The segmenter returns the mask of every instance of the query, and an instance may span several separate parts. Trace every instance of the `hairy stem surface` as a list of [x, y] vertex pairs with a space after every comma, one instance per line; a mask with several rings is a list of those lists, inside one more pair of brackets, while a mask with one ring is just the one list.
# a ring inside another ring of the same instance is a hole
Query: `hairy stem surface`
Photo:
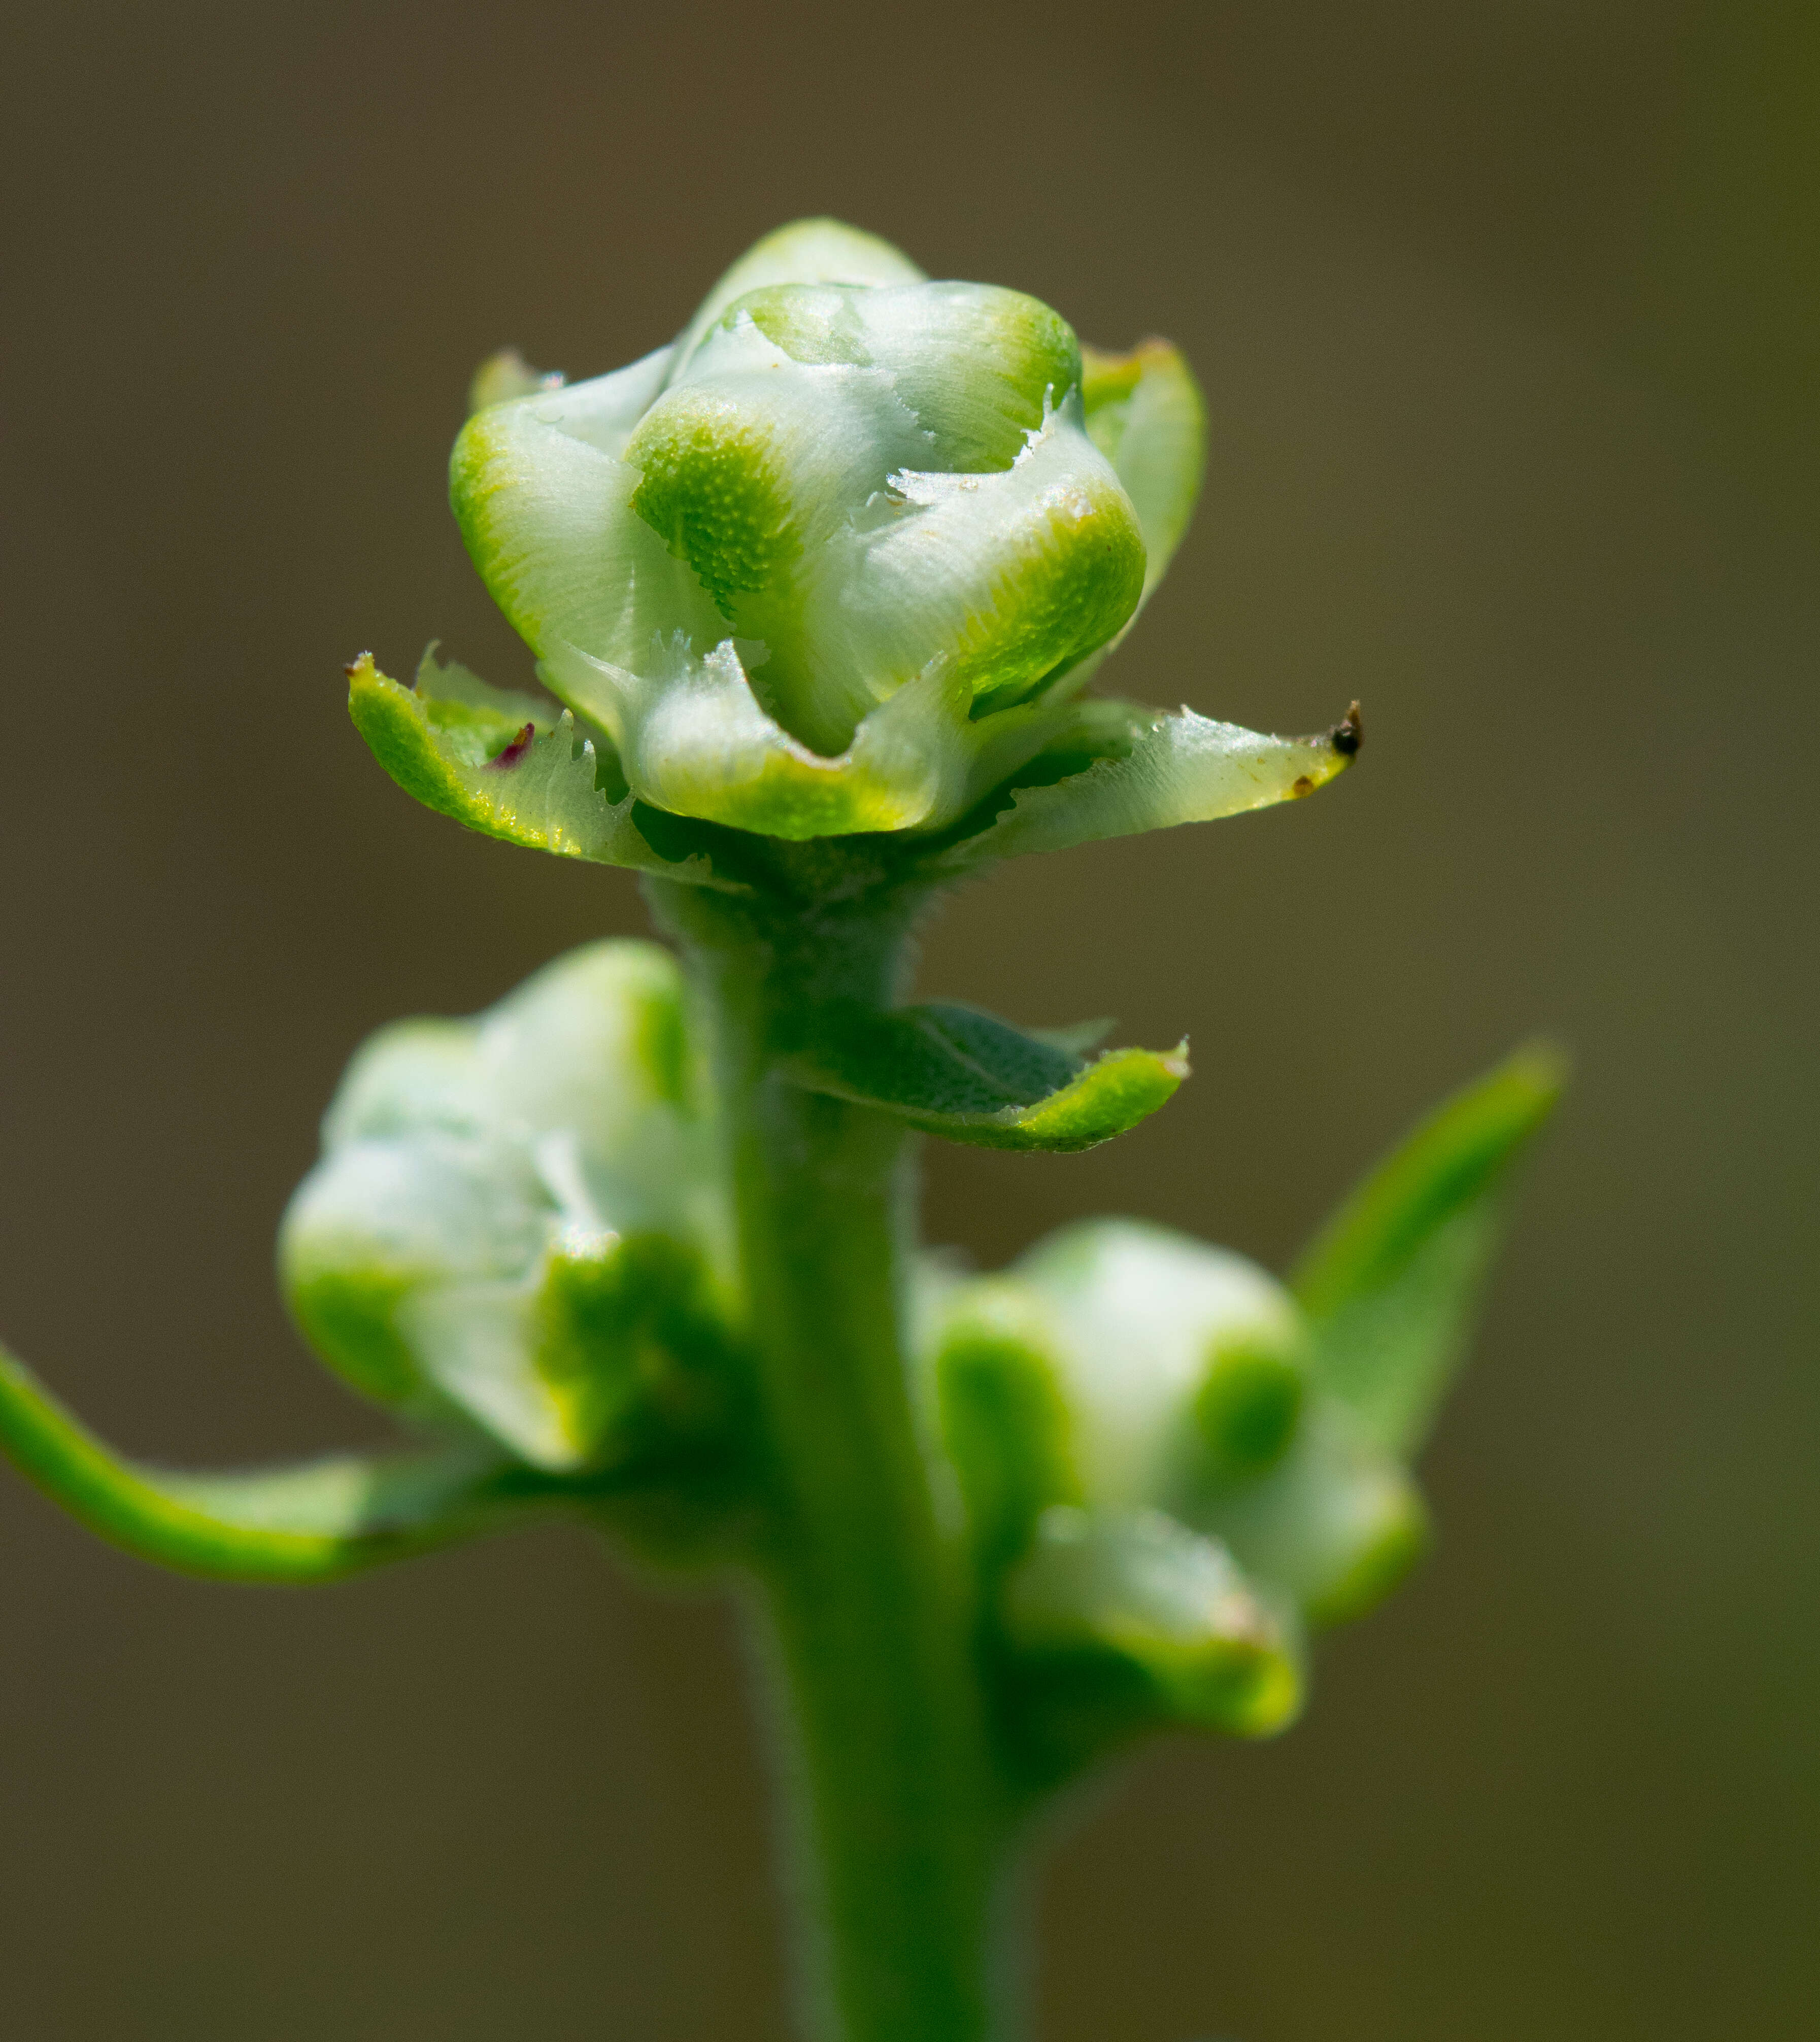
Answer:
[[942, 1523], [906, 1365], [900, 1318], [913, 1224], [911, 1160], [902, 1128], [878, 1113], [798, 1089], [773, 1067], [772, 1046], [805, 1003], [833, 998], [889, 1002], [910, 916], [900, 900], [784, 916], [660, 882], [651, 889], [660, 920], [683, 943], [698, 1020], [709, 1044], [766, 1434], [770, 1507], [759, 1562], [768, 1657], [775, 1669], [779, 1787], [800, 1922], [802, 1998], [812, 2032], [843, 2042], [977, 2042], [1008, 2032], [991, 1948], [1008, 1814], [992, 1761], [970, 1639], [969, 1593], [958, 1539]]

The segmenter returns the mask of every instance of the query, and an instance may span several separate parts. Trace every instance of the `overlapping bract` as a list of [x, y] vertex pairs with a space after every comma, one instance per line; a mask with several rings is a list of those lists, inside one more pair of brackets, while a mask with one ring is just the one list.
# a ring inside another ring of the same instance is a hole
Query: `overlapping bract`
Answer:
[[[1103, 759], [1126, 790], [1118, 830], [1207, 818], [1317, 786], [1350, 755], [1324, 740], [1280, 741], [1232, 731], [1260, 755], [1245, 774], [1202, 743], [1159, 805], [1147, 799], [1154, 774], [1124, 765], [1131, 736], [1080, 754], [1080, 690], [1159, 580], [1192, 511], [1205, 454], [1202, 405], [1180, 354], [1155, 340], [1122, 357], [1083, 351], [1058, 314], [1015, 290], [930, 280], [889, 244], [830, 221], [804, 221], [768, 237], [727, 273], [679, 341], [619, 371], [565, 388], [507, 354], [485, 367], [450, 466], [453, 507], [478, 568], [626, 802], [786, 840], [858, 833], [961, 833], [971, 861], [1075, 839], [1066, 828], [991, 830], [1020, 772], [1048, 785], [1052, 817], [1068, 777]], [[356, 719], [401, 784], [475, 828], [491, 829], [488, 804], [449, 795], [446, 774], [412, 771], [402, 711], [380, 717], [369, 685]], [[625, 813], [579, 855], [652, 869], [654, 860]], [[1091, 789], [1088, 835], [1105, 834], [1105, 772]], [[1178, 721], [1134, 710], [1134, 729]]]

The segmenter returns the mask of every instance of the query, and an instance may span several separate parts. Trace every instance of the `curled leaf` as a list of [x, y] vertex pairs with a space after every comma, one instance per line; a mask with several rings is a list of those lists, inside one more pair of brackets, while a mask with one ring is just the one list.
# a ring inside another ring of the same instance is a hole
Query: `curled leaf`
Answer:
[[858, 1005], [831, 1004], [807, 1016], [781, 1058], [786, 1073], [805, 1088], [874, 1107], [928, 1133], [971, 1145], [1066, 1153], [1086, 1149], [1126, 1131], [1164, 1103], [1188, 1074], [1186, 1042], [1168, 1052], [1128, 1048], [1107, 1052], [1090, 1062], [978, 1009], [937, 1003], [883, 1012]]
[[104, 1539], [148, 1559], [192, 1574], [251, 1582], [300, 1584], [324, 1581], [483, 1534], [564, 1500], [560, 1489], [472, 1442], [404, 1455], [344, 1455], [301, 1465], [235, 1474], [200, 1474], [161, 1470], [116, 1455], [79, 1423], [19, 1361], [0, 1349], [0, 1446], [36, 1485]]

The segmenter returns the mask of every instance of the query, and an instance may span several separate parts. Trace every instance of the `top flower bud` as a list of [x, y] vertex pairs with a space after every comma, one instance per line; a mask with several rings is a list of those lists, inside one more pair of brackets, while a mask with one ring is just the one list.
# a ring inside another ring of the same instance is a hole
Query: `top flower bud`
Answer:
[[633, 792], [658, 807], [782, 836], [939, 826], [953, 820], [1046, 743], [1092, 660], [1128, 624], [1185, 524], [1200, 472], [1200, 407], [1180, 358], [1157, 342], [1121, 361], [1083, 356], [1072, 328], [1038, 300], [999, 287], [929, 281], [889, 245], [830, 221], [809, 221], [770, 235], [727, 273], [678, 342], [616, 373], [563, 388], [517, 372], [525, 392], [479, 409], [457, 441], [451, 466], [453, 507], [476, 564], [557, 694], [610, 736]]
[[1134, 610], [1142, 585], [1145, 549], [1130, 500], [1081, 426], [1080, 347], [1065, 322], [1033, 298], [988, 286], [927, 282], [881, 288], [777, 285], [738, 299], [632, 433], [624, 457], [644, 476], [630, 506], [690, 567], [734, 632], [766, 647], [757, 685], [783, 725], [822, 754], [843, 750], [866, 712], [936, 661], [953, 663], [976, 703], [1003, 706], [1109, 639]]

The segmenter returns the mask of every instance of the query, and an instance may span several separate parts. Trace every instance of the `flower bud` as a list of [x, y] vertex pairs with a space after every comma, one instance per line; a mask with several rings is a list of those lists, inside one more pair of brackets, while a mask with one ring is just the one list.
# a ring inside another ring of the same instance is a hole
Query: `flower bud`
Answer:
[[431, 1419], [458, 1413], [523, 1460], [555, 1470], [610, 1462], [637, 1449], [640, 1427], [705, 1417], [721, 1347], [711, 1277], [720, 1224], [703, 1130], [688, 1103], [677, 968], [655, 945], [606, 942], [564, 957], [475, 1021], [411, 1021], [383, 1031], [358, 1054], [324, 1120], [324, 1157], [294, 1196], [281, 1234], [281, 1268], [292, 1313], [314, 1345], [365, 1394]]
[[931, 1307], [931, 1347], [942, 1422], [979, 1551], [997, 1559], [1030, 1540], [1046, 1509], [1083, 1507], [1097, 1524], [1108, 1514], [1160, 1512], [1227, 1554], [1271, 1607], [1325, 1623], [1362, 1612], [1389, 1589], [1420, 1549], [1425, 1519], [1407, 1471], [1375, 1442], [1323, 1377], [1304, 1314], [1282, 1284], [1245, 1258], [1152, 1225], [1103, 1220], [1062, 1229], [1001, 1275], [954, 1285]]
[[[988, 285], [928, 281], [887, 245], [829, 222], [808, 222], [767, 239], [722, 279], [679, 342], [608, 377], [484, 405], [464, 430], [451, 462], [453, 506], [476, 564], [562, 699], [610, 736], [632, 791], [655, 806], [784, 837], [941, 825], [952, 820], [1052, 738], [1092, 658], [1130, 621], [1180, 533], [1199, 477], [1199, 400], [1172, 350], [1095, 362], [1091, 378], [1067, 322], [1032, 297]], [[1135, 503], [1118, 467], [1127, 443], [1147, 503]], [[480, 394], [527, 387], [522, 369], [485, 380]]]
[[755, 686], [778, 721], [820, 753], [838, 754], [867, 712], [938, 662], [981, 707], [1008, 705], [1108, 640], [1134, 611], [1144, 582], [1144, 545], [1129, 498], [1084, 429], [1079, 348], [1065, 323], [1032, 298], [977, 285], [924, 283], [877, 289], [779, 285], [737, 300], [631, 435], [624, 457], [643, 476], [629, 505], [690, 568], [737, 638], [763, 646], [751, 657]]

